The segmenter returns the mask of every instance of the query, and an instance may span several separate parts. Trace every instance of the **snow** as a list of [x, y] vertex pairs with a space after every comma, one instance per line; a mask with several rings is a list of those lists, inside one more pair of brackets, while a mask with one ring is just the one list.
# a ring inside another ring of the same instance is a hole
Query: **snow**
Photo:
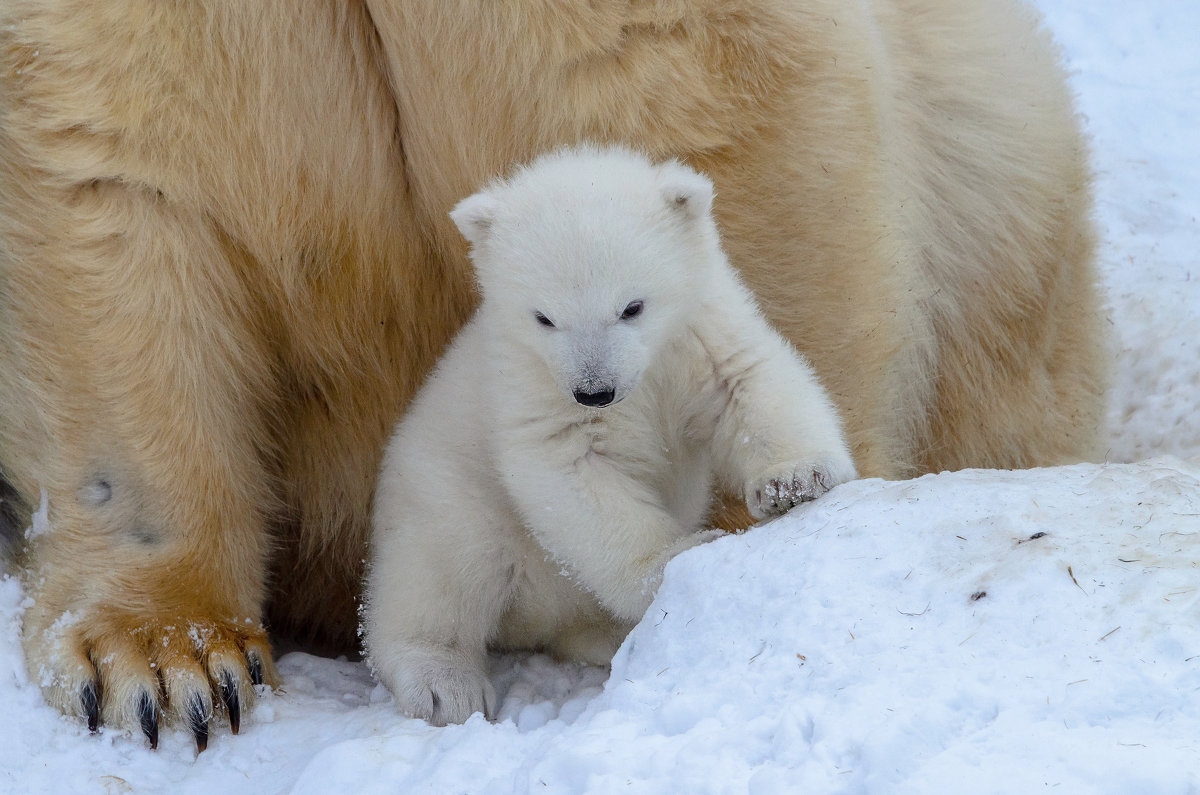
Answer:
[[48, 517], [48, 496], [46, 490], [42, 489], [40, 495], [40, 499], [39, 508], [33, 513], [31, 526], [26, 529], [25, 534], [26, 539], [32, 539], [45, 534], [50, 530], [50, 525]]
[[528, 792], [1024, 792], [1057, 786], [1061, 792], [1179, 792], [1200, 790], [1200, 260], [1200, 160], [1196, 132], [1200, 119], [1200, 4], [1159, 0], [1137, 3], [1040, 0], [1049, 26], [1065, 49], [1095, 150], [1102, 267], [1115, 334], [1110, 463], [1014, 472], [964, 471], [903, 482], [858, 481], [765, 526], [697, 548], [672, 561], [655, 603], [615, 657], [611, 671], [560, 664], [533, 653], [493, 658], [492, 678], [502, 702], [499, 720], [438, 729], [401, 717], [361, 663], [290, 653], [280, 660], [283, 688], [261, 694], [235, 738], [219, 728], [199, 757], [187, 733], [166, 728], [154, 753], [139, 736], [108, 728], [95, 735], [46, 706], [24, 667], [18, 632], [27, 600], [15, 578], [0, 583], [0, 792]]

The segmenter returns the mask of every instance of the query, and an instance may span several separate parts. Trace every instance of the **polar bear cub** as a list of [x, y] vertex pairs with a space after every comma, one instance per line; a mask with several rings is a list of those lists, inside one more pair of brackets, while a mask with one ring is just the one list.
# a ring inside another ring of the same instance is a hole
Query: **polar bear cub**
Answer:
[[486, 648], [540, 648], [567, 658], [606, 665], [626, 633], [647, 609], [670, 558], [716, 533], [703, 529], [715, 485], [739, 490], [758, 519], [781, 513], [856, 475], [836, 411], [806, 362], [768, 325], [722, 251], [712, 213], [713, 187], [708, 179], [676, 161], [658, 164], [625, 149], [584, 147], [552, 153], [461, 202], [450, 214], [469, 243], [483, 299], [399, 424], [385, 452], [374, 505], [374, 538], [364, 614], [365, 642], [372, 667], [406, 713], [440, 725], [463, 721], [477, 710], [494, 715], [495, 697], [486, 675]]

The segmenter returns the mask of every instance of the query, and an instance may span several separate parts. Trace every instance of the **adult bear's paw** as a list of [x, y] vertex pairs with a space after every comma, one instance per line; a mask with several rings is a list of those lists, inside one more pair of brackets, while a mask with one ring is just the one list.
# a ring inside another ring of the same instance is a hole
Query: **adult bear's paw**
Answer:
[[211, 724], [219, 708], [226, 714], [232, 733], [239, 733], [241, 713], [253, 703], [256, 685], [275, 685], [276, 675], [265, 630], [255, 618], [210, 618], [136, 614], [93, 608], [82, 612], [65, 611], [46, 626], [26, 625], [25, 642], [31, 676], [41, 686], [48, 702], [65, 712], [83, 717], [93, 732], [103, 723], [142, 731], [153, 748], [157, 747], [160, 720], [189, 728], [200, 752], [206, 749]]

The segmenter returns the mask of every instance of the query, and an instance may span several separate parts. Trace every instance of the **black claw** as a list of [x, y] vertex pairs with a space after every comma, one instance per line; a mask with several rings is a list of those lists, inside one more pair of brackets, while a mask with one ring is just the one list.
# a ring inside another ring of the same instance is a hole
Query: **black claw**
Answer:
[[236, 682], [232, 673], [224, 670], [221, 677], [221, 695], [228, 714], [232, 733], [238, 735], [240, 726], [240, 704], [239, 693]]
[[187, 711], [187, 719], [194, 736], [198, 753], [206, 750], [208, 738], [208, 710], [203, 698], [198, 694], [191, 696]]
[[158, 740], [158, 723], [157, 706], [155, 700], [149, 692], [143, 691], [139, 700], [138, 711], [141, 729], [149, 741], [152, 750], [157, 748]]
[[96, 733], [99, 725], [99, 703], [97, 691], [97, 687], [95, 681], [89, 681], [84, 685], [80, 695], [81, 704], [85, 717], [86, 715], [88, 728], [91, 733]]
[[253, 651], [246, 654], [249, 664], [251, 683], [256, 686], [263, 684], [263, 662], [258, 653]]

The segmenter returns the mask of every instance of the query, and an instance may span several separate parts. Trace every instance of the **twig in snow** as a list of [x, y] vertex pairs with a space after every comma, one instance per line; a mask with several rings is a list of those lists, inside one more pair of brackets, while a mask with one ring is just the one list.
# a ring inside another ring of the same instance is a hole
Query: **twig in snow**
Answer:
[[1073, 582], [1082, 592], [1087, 593], [1078, 582], [1074, 574], [1073, 573], [1072, 568], [1069, 564], [1067, 567], [1067, 571]]
[[1098, 640], [1103, 641], [1121, 628], [1120, 625], [1107, 633]]

